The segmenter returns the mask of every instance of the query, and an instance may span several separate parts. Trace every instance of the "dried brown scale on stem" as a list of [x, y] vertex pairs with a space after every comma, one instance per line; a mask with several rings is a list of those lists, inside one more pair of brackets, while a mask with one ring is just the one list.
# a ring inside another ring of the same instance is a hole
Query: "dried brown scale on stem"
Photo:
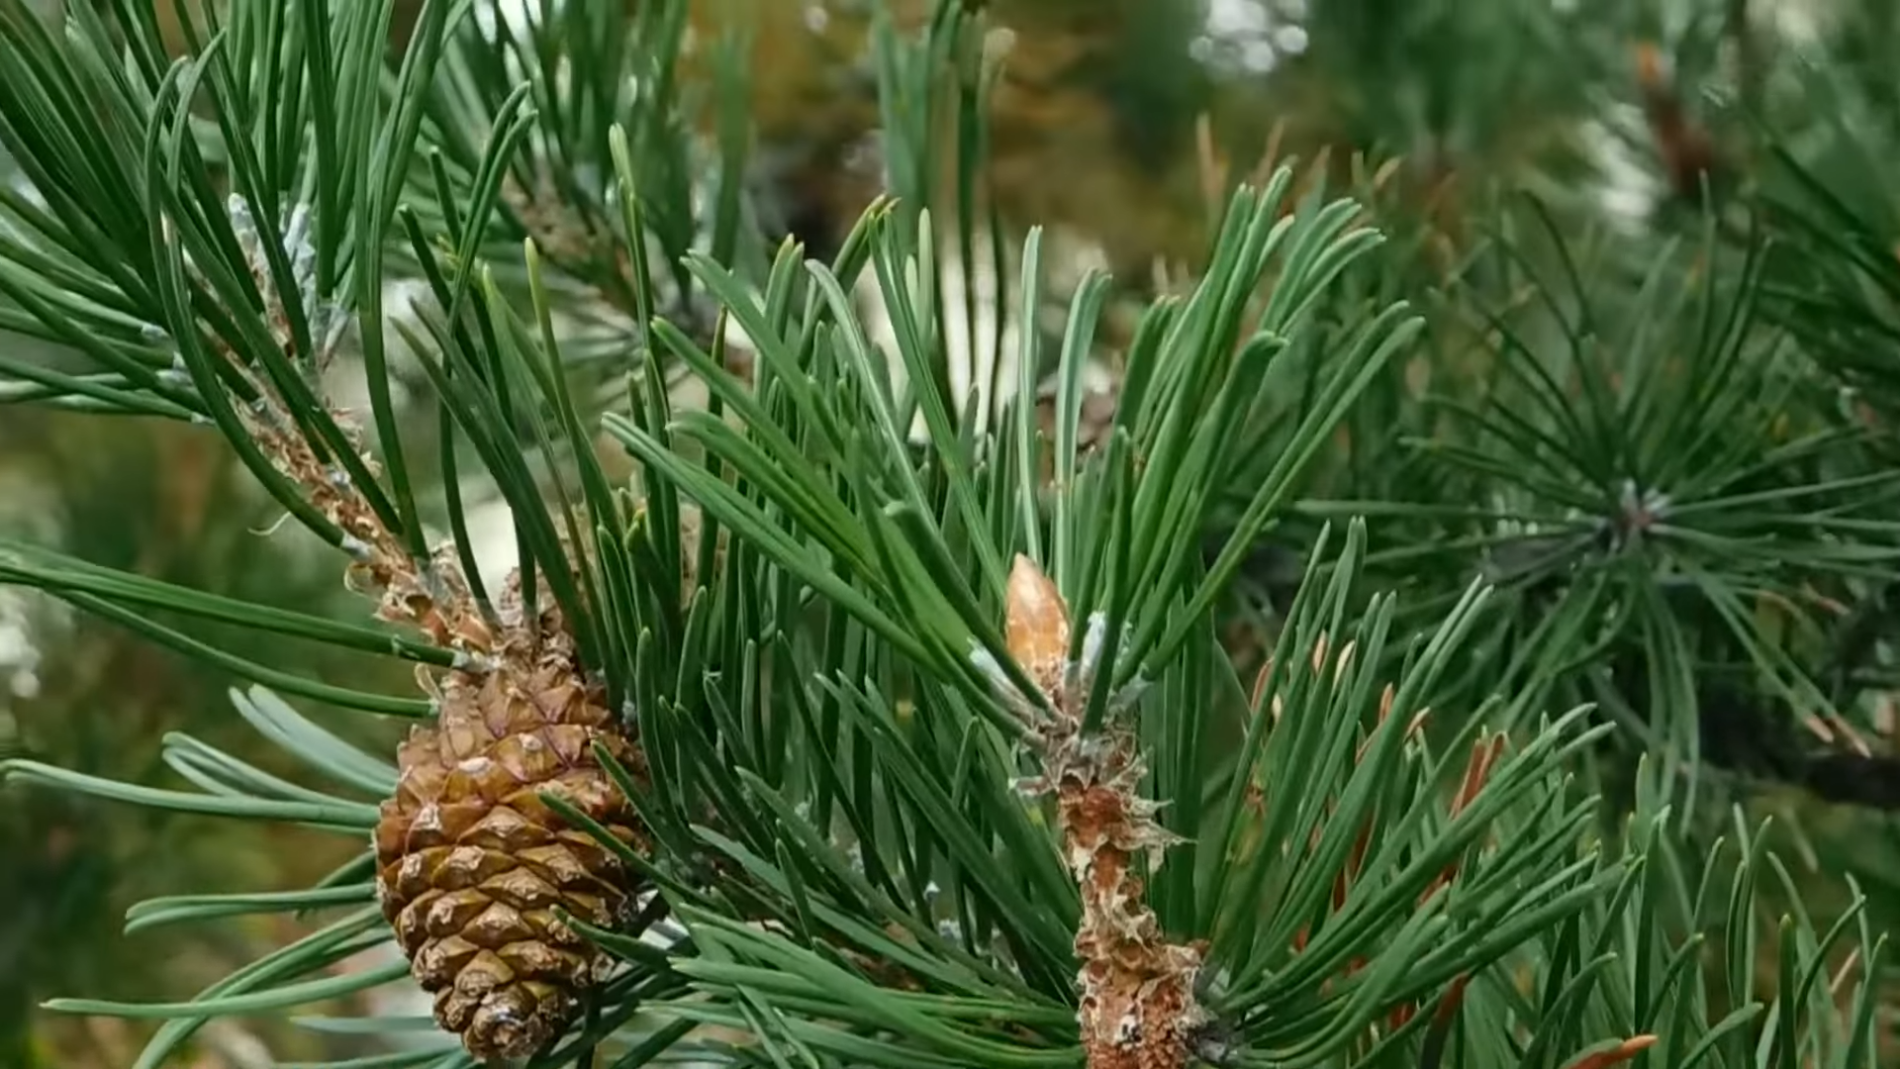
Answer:
[[1100, 619], [1092, 619], [1079, 663], [1067, 660], [1071, 635], [1068, 609], [1054, 584], [1027, 558], [1018, 556], [1007, 588], [1006, 635], [1008, 650], [1048, 702], [1044, 711], [1010, 688], [1005, 691], [1030, 727], [1030, 741], [1044, 772], [1024, 788], [1055, 796], [1065, 861], [1081, 890], [1082, 913], [1074, 945], [1081, 963], [1078, 1025], [1090, 1069], [1174, 1069], [1188, 1064], [1193, 1038], [1209, 1019], [1193, 990], [1202, 962], [1203, 946], [1169, 943], [1144, 898], [1144, 886], [1133, 862], [1142, 855], [1153, 869], [1175, 837], [1152, 819], [1159, 805], [1138, 795], [1143, 768], [1135, 734], [1110, 717], [1100, 734], [1083, 732], [1083, 721], [1101, 646]]
[[[460, 656], [448, 671], [419, 668], [418, 681], [438, 705], [435, 722], [417, 725], [399, 749], [397, 790], [383, 803], [374, 833], [378, 898], [421, 987], [433, 995], [436, 1021], [481, 1060], [527, 1057], [559, 1036], [575, 1017], [582, 994], [605, 975], [612, 961], [563, 920], [561, 914], [607, 926], [623, 917], [641, 888], [633, 873], [587, 832], [570, 825], [541, 799], [555, 795], [636, 849], [644, 846], [635, 812], [595, 757], [599, 746], [643, 783], [645, 762], [600, 685], [579, 659], [572, 630], [539, 582], [536, 604], [526, 604], [518, 571], [491, 610], [474, 598], [450, 546], [417, 561], [399, 535], [384, 526], [358, 487], [296, 430], [285, 401], [261, 376], [246, 371], [259, 401], [242, 409], [248, 430], [276, 468], [301, 486], [309, 501], [346, 534], [351, 587], [379, 599], [378, 616], [415, 627]], [[260, 256], [250, 257], [275, 340], [291, 353], [288, 320]], [[372, 473], [374, 469], [348, 413], [330, 412]], [[319, 367], [337, 333], [327, 330], [324, 347], [306, 364]], [[235, 202], [232, 213], [243, 240], [249, 214]]]

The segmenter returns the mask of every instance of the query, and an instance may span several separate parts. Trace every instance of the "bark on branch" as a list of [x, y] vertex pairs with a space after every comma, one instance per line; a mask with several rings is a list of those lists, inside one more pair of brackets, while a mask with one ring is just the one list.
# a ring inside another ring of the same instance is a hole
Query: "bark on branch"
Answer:
[[[1139, 857], [1153, 870], [1175, 837], [1153, 819], [1159, 804], [1139, 795], [1143, 761], [1133, 729], [1111, 713], [1100, 732], [1084, 732], [1084, 717], [1105, 638], [1105, 621], [1098, 615], [1089, 620], [1078, 659], [1068, 659], [1071, 635], [1069, 611], [1054, 583], [1031, 561], [1018, 555], [1006, 591], [1006, 639], [1009, 652], [1041, 692], [1046, 709], [1004, 684], [1004, 692], [1028, 727], [1030, 743], [1042, 772], [1021, 785], [1032, 794], [1054, 796], [1065, 862], [1080, 889], [1082, 913], [1074, 944], [1080, 962], [1078, 1023], [1089, 1069], [1177, 1069], [1188, 1064], [1195, 1034], [1210, 1019], [1194, 995], [1204, 947], [1170, 942], [1146, 902]], [[1112, 696], [1112, 706], [1126, 707], [1133, 695]]]

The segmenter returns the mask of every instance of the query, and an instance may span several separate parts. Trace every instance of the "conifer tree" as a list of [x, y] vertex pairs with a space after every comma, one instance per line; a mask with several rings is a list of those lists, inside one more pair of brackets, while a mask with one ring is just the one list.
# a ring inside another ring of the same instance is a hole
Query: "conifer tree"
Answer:
[[[1872, 1067], [1880, 1059], [1884, 934], [1861, 894], [1819, 916], [1740, 787], [1765, 777], [1877, 805], [1878, 615], [1899, 543], [1884, 410], [1894, 246], [1773, 124], [1813, 86], [1770, 83], [1755, 136], [1781, 168], [1718, 186], [1713, 134], [1674, 206], [1633, 235], [1593, 230], [1580, 203], [1521, 197], [1522, 176], [1427, 212], [1417, 192], [1498, 156], [1469, 150], [1499, 113], [1427, 114], [1433, 183], [1407, 184], [1371, 155], [1265, 162], [1238, 182], [1207, 152], [1210, 232], [1192, 269], [1151, 287], [1092, 272], [1058, 290], [1040, 229], [1006, 238], [985, 134], [996, 71], [981, 3], [944, 0], [910, 23], [874, 8], [868, 20], [886, 189], [823, 256], [775, 232], [750, 180], [742, 50], [689, 31], [686, 3], [537, 5], [519, 22], [449, 1], [396, 1], [176, 4], [167, 23], [135, 0], [69, 5], [58, 24], [0, 0], [0, 137], [34, 192], [0, 191], [0, 326], [62, 346], [55, 360], [0, 356], [6, 403], [176, 423], [221, 443], [295, 526], [326, 545], [362, 613], [332, 617], [189, 587], [17, 538], [0, 543], [0, 573], [227, 673], [231, 711], [300, 768], [285, 775], [190, 737], [166, 741], [170, 783], [130, 783], [29, 758], [3, 764], [10, 791], [62, 790], [159, 810], [333, 832], [357, 852], [309, 887], [217, 888], [136, 906], [138, 927], [286, 913], [307, 933], [200, 991], [157, 1004], [61, 997], [56, 1011], [162, 1021], [136, 1065], [157, 1069], [217, 1018], [295, 1014], [311, 1029], [393, 1041], [330, 1066], [1047, 1066]], [[177, 619], [249, 629], [412, 668], [413, 686], [347, 686], [204, 639]], [[1418, 8], [1454, 40], [1562, 26], [1501, 3]], [[515, 559], [498, 582], [482, 566], [468, 516], [483, 494], [509, 509]], [[428, 996], [426, 1021], [337, 1008], [337, 1000], [406, 985]], [[1311, 40], [1364, 57], [1385, 5], [1364, 4]], [[407, 738], [380, 753], [343, 726], [363, 717], [403, 724]], [[979, 249], [996, 260], [991, 332], [976, 330]], [[1113, 367], [1113, 413], [1084, 405], [1088, 370]], [[1694, 118], [1656, 106], [1652, 131], [1666, 150]], [[1630, 85], [1664, 99], [1663, 64], [1641, 63]]]

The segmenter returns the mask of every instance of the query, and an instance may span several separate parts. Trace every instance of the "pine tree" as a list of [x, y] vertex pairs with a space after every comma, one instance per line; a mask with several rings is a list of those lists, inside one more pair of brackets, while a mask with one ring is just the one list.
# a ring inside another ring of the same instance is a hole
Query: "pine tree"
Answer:
[[[0, 193], [0, 326], [62, 347], [56, 359], [0, 357], [7, 403], [172, 423], [222, 443], [294, 524], [327, 546], [365, 613], [346, 620], [191, 588], [16, 538], [0, 544], [0, 581], [38, 589], [226, 672], [233, 711], [302, 768], [284, 775], [202, 743], [173, 765], [193, 789], [121, 781], [28, 758], [5, 762], [8, 781], [159, 809], [335, 832], [356, 854], [312, 885], [171, 897], [135, 908], [139, 926], [289, 913], [310, 932], [178, 1002], [60, 998], [57, 1011], [163, 1021], [136, 1064], [156, 1069], [214, 1018], [322, 1011], [310, 1028], [391, 1039], [419, 1023], [335, 1003], [398, 984], [430, 996], [429, 1042], [331, 1066], [603, 1065], [1044, 1066], [1868, 1067], [1878, 1063], [1885, 934], [1859, 889], [1821, 915], [1744, 791], [1764, 778], [1877, 805], [1886, 764], [1870, 750], [1887, 651], [1879, 617], [1900, 539], [1886, 426], [1894, 236], [1820, 174], [1781, 109], [1816, 108], [1820, 81], [1766, 79], [1753, 112], [1765, 165], [1714, 181], [1727, 144], [1679, 91], [1693, 63], [1629, 65], [1676, 200], [1633, 233], [1591, 228], [1583, 201], [1503, 195], [1582, 166], [1573, 136], [1537, 138], [1520, 171], [1501, 166], [1506, 116], [1449, 87], [1419, 95], [1475, 108], [1392, 131], [1369, 108], [1311, 139], [1343, 151], [1234, 178], [1211, 144], [1201, 158], [1211, 224], [1200, 259], [1155, 287], [1092, 272], [1058, 288], [1040, 230], [1008, 240], [986, 127], [997, 73], [982, 4], [945, 0], [914, 22], [867, 16], [887, 189], [822, 256], [781, 235], [750, 175], [743, 49], [690, 30], [685, 3], [540, 6], [516, 23], [468, 3], [284, 3], [72, 5], [58, 27], [0, 0], [0, 138], [32, 185]], [[160, 617], [245, 628], [413, 668], [413, 688], [348, 687], [202, 639]], [[1370, 2], [1312, 27], [1316, 62], [1276, 85], [1312, 86], [1326, 54], [1374, 59], [1416, 24]], [[1561, 41], [1525, 4], [1424, 5], [1412, 16], [1449, 40]], [[481, 563], [468, 517], [484, 495], [507, 506], [516, 559], [498, 583]], [[1531, 51], [1516, 58], [1548, 78], [1537, 116], [1576, 136], [1583, 111]], [[1874, 105], [1878, 78], [1844, 54], [1828, 87]], [[345, 724], [406, 720], [408, 741], [378, 753]], [[977, 330], [979, 256], [995, 258], [999, 309]], [[1113, 413], [1084, 404], [1088, 371], [1113, 367]], [[962, 358], [1011, 381], [962, 390]], [[1352, 78], [1430, 73], [1333, 61]]]

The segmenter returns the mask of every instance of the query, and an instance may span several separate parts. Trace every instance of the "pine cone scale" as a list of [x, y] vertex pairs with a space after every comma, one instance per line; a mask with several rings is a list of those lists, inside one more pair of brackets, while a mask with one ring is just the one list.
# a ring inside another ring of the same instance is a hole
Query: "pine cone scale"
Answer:
[[452, 935], [431, 942], [417, 951], [413, 959], [413, 968], [418, 977], [437, 978], [439, 984], [451, 984], [454, 978], [482, 949], [457, 936]]

